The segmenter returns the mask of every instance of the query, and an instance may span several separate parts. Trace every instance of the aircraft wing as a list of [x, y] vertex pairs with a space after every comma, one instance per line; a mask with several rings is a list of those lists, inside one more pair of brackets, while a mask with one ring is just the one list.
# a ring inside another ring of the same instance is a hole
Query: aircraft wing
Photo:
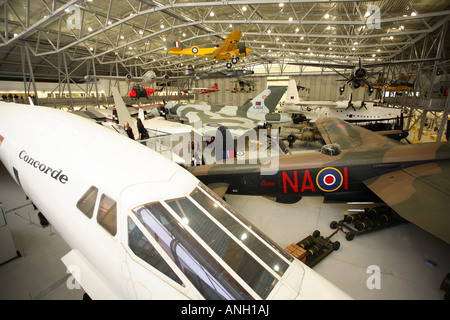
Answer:
[[379, 134], [356, 125], [354, 125], [336, 118], [323, 117], [316, 120], [316, 125], [326, 144], [331, 144], [335, 143], [339, 145], [342, 150], [360, 148], [375, 148], [385, 146], [396, 146], [400, 144], [399, 142]]
[[237, 50], [238, 48], [238, 44], [241, 37], [241, 31], [232, 31], [222, 43], [219, 47], [217, 51], [215, 52], [216, 56], [225, 54], [228, 52], [232, 52]]
[[364, 181], [367, 186], [389, 206], [402, 217], [440, 238], [450, 244], [450, 211], [448, 208], [450, 201], [450, 161], [437, 162], [419, 165], [392, 172]]
[[232, 134], [233, 138], [237, 138], [247, 132], [248, 130], [253, 129], [258, 125], [252, 120], [247, 118], [239, 117], [233, 114], [233, 115], [218, 111], [212, 111], [211, 106], [205, 105], [188, 105], [184, 106], [178, 106], [177, 115], [188, 119], [189, 123], [197, 129], [201, 131], [203, 135], [211, 136], [215, 136], [217, 130], [220, 126], [224, 126], [228, 128]]

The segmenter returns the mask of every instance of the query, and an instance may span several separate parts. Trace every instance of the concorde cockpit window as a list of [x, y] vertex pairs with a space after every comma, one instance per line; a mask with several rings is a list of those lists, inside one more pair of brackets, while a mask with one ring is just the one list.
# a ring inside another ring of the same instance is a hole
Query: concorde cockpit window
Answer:
[[91, 186], [86, 192], [79, 200], [77, 203], [77, 208], [82, 212], [89, 218], [92, 218], [96, 201], [98, 190], [95, 186]]
[[223, 299], [231, 300], [236, 299], [254, 299], [207, 251], [171, 214], [160, 202], [155, 202], [138, 207], [133, 210], [135, 215], [151, 235], [197, 289], [206, 299], [212, 299], [216, 300]]
[[234, 218], [216, 202], [205, 193], [207, 192], [197, 188], [190, 195], [199, 205], [206, 209], [209, 214], [220, 223], [264, 262], [276, 272], [281, 278], [289, 266], [289, 264], [282, 259], [264, 243]]
[[252, 224], [249, 221], [226, 202], [221, 199], [216, 193], [207, 192], [208, 188], [200, 181], [198, 188], [202, 190], [206, 193], [218, 203], [225, 208], [227, 212], [231, 213], [235, 218], [250, 229], [262, 239], [273, 249], [280, 255], [284, 257], [286, 260], [291, 262], [295, 259], [289, 254], [281, 247], [261, 231]]
[[183, 198], [166, 202], [201, 238], [217, 254], [253, 289], [263, 298], [267, 297], [277, 280], [271, 274], [235, 241], [229, 236], [212, 221], [190, 200], [186, 198]]
[[136, 225], [129, 217], [128, 220], [128, 236], [129, 246], [136, 255], [147, 263], [161, 272], [176, 282], [181, 285], [183, 284], [179, 278], [148, 240]]

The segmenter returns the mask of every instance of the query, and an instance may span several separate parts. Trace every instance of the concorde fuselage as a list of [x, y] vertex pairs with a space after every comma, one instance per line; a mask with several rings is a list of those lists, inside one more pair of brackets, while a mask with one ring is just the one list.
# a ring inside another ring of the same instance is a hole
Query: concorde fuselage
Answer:
[[[83, 118], [54, 109], [0, 102], [0, 159], [11, 175], [72, 249], [62, 260], [86, 292], [94, 299], [200, 299], [208, 298], [247, 299], [349, 298], [346, 294], [262, 236], [253, 232], [254, 227], [236, 217], [234, 211], [186, 170], [151, 150], [134, 141]], [[228, 249], [239, 250], [241, 259], [236, 264], [245, 257], [251, 261], [246, 268], [234, 269], [216, 249], [208, 245], [199, 233], [194, 231], [196, 221], [178, 215], [170, 205], [182, 200], [189, 202], [194, 209], [183, 208], [186, 214], [193, 212], [203, 215], [200, 220], [205, 221], [226, 241], [216, 241], [222, 245], [233, 243]], [[204, 205], [200, 205], [199, 198], [221, 209], [220, 214], [231, 217], [234, 224], [268, 252], [268, 256], [259, 255], [250, 249], [245, 240], [241, 240], [221, 224]], [[251, 268], [263, 275], [256, 283], [252, 274], [246, 274]], [[211, 281], [210, 287], [218, 290], [211, 294], [212, 290], [201, 291], [207, 281]], [[202, 286], [195, 285], [195, 279], [201, 279]], [[199, 268], [201, 260], [209, 262]], [[166, 239], [171, 246], [163, 246]], [[197, 271], [193, 282], [192, 272]], [[163, 221], [163, 214], [169, 219]], [[161, 211], [155, 214], [156, 207]], [[259, 291], [264, 285], [268, 288]]]

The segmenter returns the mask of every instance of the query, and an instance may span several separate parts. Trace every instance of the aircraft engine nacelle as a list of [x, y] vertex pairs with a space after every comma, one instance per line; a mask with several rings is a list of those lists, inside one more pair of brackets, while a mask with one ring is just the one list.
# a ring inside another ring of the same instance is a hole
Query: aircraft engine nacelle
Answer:
[[362, 68], [358, 68], [355, 72], [354, 75], [356, 79], [361, 80], [365, 78], [367, 74], [367, 72], [364, 68], [360, 67]]

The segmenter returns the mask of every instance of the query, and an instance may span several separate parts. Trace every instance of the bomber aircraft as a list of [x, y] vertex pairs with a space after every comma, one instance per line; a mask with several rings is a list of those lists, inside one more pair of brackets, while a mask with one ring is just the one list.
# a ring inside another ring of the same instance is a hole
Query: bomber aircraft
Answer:
[[[178, 118], [181, 120], [188, 120], [191, 125], [196, 126], [196, 124], [200, 124], [203, 135], [214, 137], [218, 128], [221, 126], [228, 128], [234, 139], [238, 138], [250, 129], [267, 124], [290, 122], [292, 118], [273, 112], [286, 91], [286, 86], [270, 86], [253, 99], [240, 106], [230, 106], [222, 105], [218, 106], [212, 105], [190, 104], [181, 104], [169, 102], [163, 107], [169, 111], [167, 116]], [[155, 116], [159, 116], [159, 110], [156, 108], [151, 111]]]
[[336, 118], [319, 118], [315, 123], [323, 139], [323, 145], [319, 151], [304, 152], [287, 156], [276, 157], [265, 161], [257, 161], [245, 163], [240, 161], [204, 165], [190, 168], [191, 172], [206, 184], [219, 191], [222, 197], [226, 192], [232, 194], [255, 195], [270, 197], [279, 202], [290, 203], [296, 202], [304, 196], [322, 196], [326, 199], [357, 201], [368, 199], [382, 200], [401, 216], [450, 244], [450, 212], [448, 208], [450, 201], [449, 183], [450, 179], [450, 143], [444, 142], [413, 144], [405, 144]]
[[[348, 295], [277, 245], [242, 217], [232, 208], [186, 170], [141, 144], [76, 115], [56, 109], [12, 103], [0, 102], [0, 160], [15, 181], [67, 243], [71, 250], [61, 260], [91, 299], [216, 299], [259, 299], [348, 299]], [[28, 135], [22, 134], [25, 127], [34, 134]]]

